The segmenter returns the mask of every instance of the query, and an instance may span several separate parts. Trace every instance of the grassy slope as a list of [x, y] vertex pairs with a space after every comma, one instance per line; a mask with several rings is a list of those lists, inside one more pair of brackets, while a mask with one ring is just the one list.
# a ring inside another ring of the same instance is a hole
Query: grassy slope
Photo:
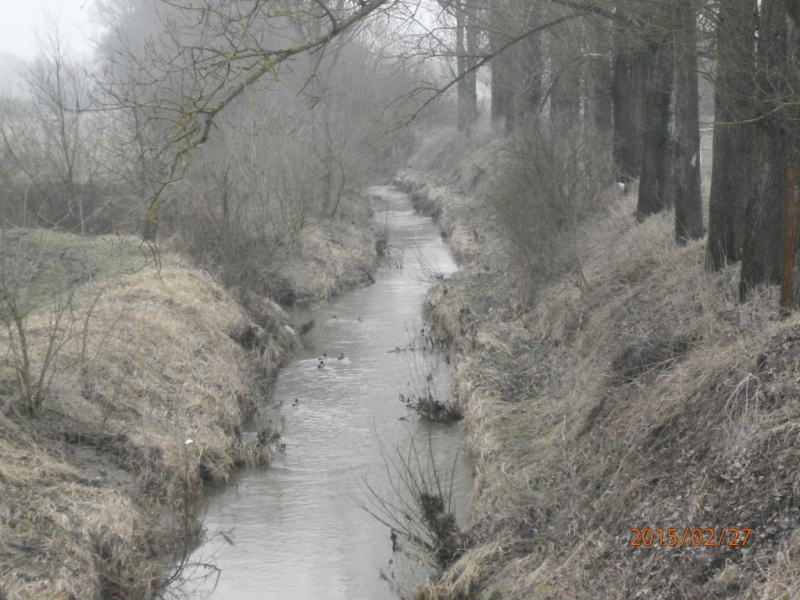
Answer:
[[[163, 581], [165, 559], [168, 565], [198, 538], [200, 526], [184, 506], [202, 492], [203, 482], [224, 481], [236, 465], [268, 463], [267, 449], [243, 442], [240, 427], [263, 402], [271, 379], [295, 342], [283, 310], [267, 299], [247, 298], [250, 315], [205, 273], [189, 268], [176, 255], [162, 254], [156, 270], [152, 254], [130, 238], [80, 238], [55, 232], [3, 232], [4, 282], [18, 260], [37, 267], [25, 275], [22, 297], [33, 311], [26, 322], [36, 368], [51, 334], [51, 300], [68, 289], [75, 289], [74, 311], [63, 318], [58, 331], [63, 344], [48, 382], [42, 413], [34, 418], [23, 417], [17, 409], [13, 354], [8, 350], [0, 362], [0, 448], [0, 598], [149, 598]], [[303, 256], [327, 277], [314, 283], [298, 274], [296, 296], [326, 297], [368, 267], [372, 240], [351, 234], [346, 248], [335, 241], [336, 231], [312, 235]], [[8, 331], [2, 344], [8, 349]]]
[[296, 253], [288, 258], [278, 272], [282, 284], [289, 289], [288, 295], [296, 305], [305, 306], [314, 303], [323, 303], [347, 289], [368, 282], [377, 265], [372, 235], [366, 230], [371, 222], [371, 215], [362, 214], [350, 224], [342, 220], [330, 221], [310, 226], [306, 232], [301, 235]]
[[[476, 463], [478, 497], [470, 530], [470, 550], [440, 579], [423, 585], [417, 598], [782, 598], [800, 586], [800, 536], [796, 536], [800, 490], [796, 467], [800, 453], [800, 377], [800, 317], [778, 318], [776, 290], [768, 289], [749, 305], [737, 305], [737, 266], [709, 275], [703, 268], [704, 242], [674, 246], [671, 214], [655, 216], [638, 225], [632, 217], [636, 194], [608, 199], [607, 213], [583, 229], [581, 247], [589, 288], [584, 294], [569, 284], [551, 285], [530, 305], [517, 290], [487, 200], [492, 194], [491, 158], [501, 143], [466, 142], [444, 133], [429, 140], [410, 167], [398, 177], [427, 210], [437, 213], [463, 264], [462, 271], [429, 292], [427, 309], [440, 334], [453, 339], [459, 359], [452, 387], [466, 411], [470, 446]], [[747, 547], [631, 548], [631, 528], [677, 528], [681, 537], [685, 527], [746, 527], [754, 529]]]

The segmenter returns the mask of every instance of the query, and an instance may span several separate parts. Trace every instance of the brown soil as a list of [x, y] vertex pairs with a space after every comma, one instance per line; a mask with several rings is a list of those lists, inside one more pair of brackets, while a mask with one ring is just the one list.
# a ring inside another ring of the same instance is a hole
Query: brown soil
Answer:
[[[791, 598], [800, 587], [800, 483], [796, 468], [800, 455], [800, 316], [779, 317], [776, 290], [770, 287], [746, 306], [736, 303], [738, 270], [735, 266], [713, 275], [703, 270], [704, 242], [678, 247], [672, 242], [673, 215], [658, 215], [638, 224], [633, 217], [636, 190], [621, 198], [609, 192], [605, 214], [581, 230], [581, 254], [588, 285], [582, 290], [566, 281], [548, 285], [530, 302], [507, 256], [501, 231], [493, 225], [491, 159], [503, 141], [464, 140], [447, 131], [430, 140], [398, 181], [414, 193], [422, 208], [437, 215], [462, 264], [461, 271], [431, 289], [426, 307], [439, 335], [453, 342], [458, 358], [452, 386], [463, 410], [476, 472], [477, 497], [465, 555], [441, 576], [419, 587], [417, 599], [654, 598]], [[694, 546], [691, 528], [714, 529], [714, 546]], [[649, 547], [633, 547], [634, 529], [652, 528], [656, 541]], [[746, 547], [730, 545], [744, 540], [731, 530], [753, 529]], [[668, 547], [670, 532], [678, 537], [676, 546]]]

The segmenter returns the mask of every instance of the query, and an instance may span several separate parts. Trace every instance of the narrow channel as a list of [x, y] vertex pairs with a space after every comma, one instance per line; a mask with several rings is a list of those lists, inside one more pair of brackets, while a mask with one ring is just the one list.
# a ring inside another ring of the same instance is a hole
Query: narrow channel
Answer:
[[[206, 498], [204, 524], [209, 540], [191, 557], [193, 562], [210, 562], [220, 569], [219, 576], [183, 586], [192, 598], [303, 600], [389, 600], [398, 598], [397, 588], [408, 592], [425, 574], [391, 548], [390, 530], [358, 505], [371, 502], [365, 483], [391, 500], [390, 484], [382, 453], [408, 448], [411, 438], [422, 455], [430, 450], [446, 478], [454, 471], [453, 497], [458, 520], [463, 524], [468, 516], [473, 474], [464, 449], [464, 434], [460, 425], [429, 425], [410, 414], [398, 397], [420, 388], [420, 378], [432, 377], [438, 398], [447, 398], [451, 370], [443, 354], [409, 349], [420, 344], [423, 305], [431, 268], [446, 275], [457, 267], [433, 220], [414, 213], [408, 196], [391, 186], [370, 187], [376, 227], [388, 226], [391, 256], [375, 275], [376, 284], [345, 293], [328, 305], [293, 313], [294, 322], [316, 321], [306, 345], [279, 375], [274, 402], [286, 419], [284, 434], [285, 451], [276, 453], [270, 468], [241, 471], [231, 486]], [[317, 368], [324, 353], [324, 367]]]

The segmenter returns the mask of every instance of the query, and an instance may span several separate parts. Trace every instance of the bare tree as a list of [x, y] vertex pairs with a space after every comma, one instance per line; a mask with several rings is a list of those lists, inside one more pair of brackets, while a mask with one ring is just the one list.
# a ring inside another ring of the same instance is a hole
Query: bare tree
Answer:
[[[144, 108], [148, 119], [163, 124], [166, 135], [155, 156], [167, 165], [166, 171], [156, 184], [144, 223], [143, 236], [154, 241], [157, 231], [162, 195], [167, 186], [183, 177], [196, 149], [208, 140], [216, 117], [230, 106], [236, 99], [264, 86], [273, 85], [290, 70], [289, 59], [313, 51], [322, 56], [333, 40], [388, 4], [391, 0], [374, 0], [350, 6], [340, 3], [304, 2], [278, 7], [272, 2], [257, 0], [246, 4], [210, 1], [194, 3], [169, 0], [162, 4], [166, 7], [158, 15], [163, 31], [134, 46], [127, 42], [120, 46], [115, 57], [107, 66], [102, 83], [111, 108]], [[149, 91], [145, 98], [133, 91], [142, 89]], [[126, 37], [117, 29], [116, 38], [121, 40]]]
[[752, 102], [755, 91], [755, 53], [757, 0], [732, 0], [719, 4], [717, 19], [717, 53], [715, 87], [715, 117], [713, 147], [714, 161], [711, 180], [707, 253], [707, 263], [710, 269], [716, 270], [740, 259], [744, 233], [745, 210], [751, 189], [753, 165], [751, 150], [753, 137]]
[[682, 244], [689, 240], [699, 239], [704, 235], [700, 166], [699, 95], [698, 84], [697, 31], [697, 11], [694, 0], [676, 0], [674, 8], [676, 25], [674, 34], [675, 70], [675, 126], [674, 130], [675, 144], [674, 186], [675, 202], [675, 236], [677, 243]]
[[3, 101], [0, 133], [5, 161], [16, 173], [16, 178], [8, 182], [5, 217], [17, 225], [37, 224], [60, 227], [72, 231], [85, 233], [87, 221], [97, 207], [97, 189], [92, 183], [97, 171], [95, 147], [88, 142], [94, 134], [96, 121], [89, 113], [90, 99], [90, 80], [83, 65], [72, 59], [58, 23], [53, 17], [46, 15], [40, 38], [40, 55], [23, 73], [23, 94], [16, 97], [6, 97]]
[[[670, 124], [672, 117], [672, 95], [674, 87], [674, 56], [669, 33], [665, 33], [663, 28], [656, 27], [646, 33], [647, 67], [642, 112], [642, 161], [637, 210], [637, 216], [642, 217], [662, 211], [674, 205], [674, 189], [672, 185], [673, 169], [673, 147], [670, 132]], [[662, 13], [658, 21], [661, 25], [669, 22]]]
[[745, 301], [753, 287], [763, 283], [780, 283], [782, 276], [782, 251], [784, 247], [783, 228], [789, 184], [788, 172], [794, 140], [790, 132], [791, 123], [796, 119], [790, 86], [790, 55], [795, 56], [794, 48], [789, 47], [797, 42], [790, 34], [789, 24], [783, 2], [779, 0], [763, 0], [760, 9], [756, 87], [758, 91], [757, 104], [758, 115], [754, 132], [755, 171], [752, 192], [746, 211], [746, 229], [743, 247], [740, 287], [740, 298]]

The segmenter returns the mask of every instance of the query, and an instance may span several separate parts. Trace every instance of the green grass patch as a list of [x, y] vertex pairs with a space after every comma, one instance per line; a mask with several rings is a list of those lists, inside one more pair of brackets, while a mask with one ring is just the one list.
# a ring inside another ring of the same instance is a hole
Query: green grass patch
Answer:
[[14, 228], [0, 231], [0, 290], [6, 297], [13, 296], [25, 304], [25, 312], [38, 309], [47, 304], [56, 296], [70, 294], [77, 286], [91, 282], [108, 281], [120, 275], [133, 273], [155, 263], [156, 256], [151, 249], [132, 236], [108, 236], [86, 237], [51, 230]]

